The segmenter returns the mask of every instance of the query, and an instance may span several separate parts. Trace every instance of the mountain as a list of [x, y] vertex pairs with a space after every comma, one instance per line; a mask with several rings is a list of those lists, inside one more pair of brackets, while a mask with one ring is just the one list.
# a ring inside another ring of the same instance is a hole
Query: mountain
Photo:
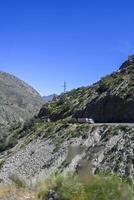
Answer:
[[83, 87], [73, 90], [65, 94], [63, 94], [57, 97], [56, 101], [53, 101], [49, 104], [45, 104], [41, 111], [40, 111], [39, 115], [41, 118], [42, 112], [45, 116], [45, 112], [49, 114], [49, 118], [56, 121], [56, 120], [61, 119], [68, 117], [80, 118], [85, 117], [92, 118], [96, 122], [134, 122], [134, 57], [130, 58], [122, 64], [120, 68], [115, 72], [100, 79], [101, 80], [91, 86]]
[[44, 96], [43, 95], [43, 99], [47, 102], [52, 101], [54, 97], [58, 96], [55, 94], [50, 94], [52, 95]]
[[[96, 83], [90, 86], [78, 88], [64, 94], [62, 94], [52, 101], [44, 104], [40, 110], [38, 116], [34, 117], [27, 121], [22, 126], [21, 124], [6, 130], [6, 135], [4, 138], [0, 138], [0, 179], [2, 183], [12, 183], [11, 175], [16, 174], [26, 180], [29, 186], [42, 178], [46, 178], [55, 172], [77, 172], [78, 175], [86, 177], [89, 172], [96, 174], [97, 173], [103, 172], [103, 174], [115, 173], [120, 177], [126, 178], [134, 182], [134, 166], [133, 151], [134, 147], [133, 143], [134, 135], [134, 123], [130, 124], [127, 122], [134, 122], [134, 56], [128, 58], [128, 60], [124, 62], [118, 70], [110, 75], [104, 77]], [[97, 124], [78, 123], [77, 118], [86, 117], [93, 118], [95, 122], [101, 122]], [[123, 124], [118, 123], [123, 121]]]
[[27, 119], [28, 119], [38, 112], [41, 107], [43, 103], [43, 101], [39, 93], [30, 86], [21, 80], [10, 74], [4, 72], [0, 72], [0, 125], [6, 126], [6, 125], [20, 121], [21, 122]]

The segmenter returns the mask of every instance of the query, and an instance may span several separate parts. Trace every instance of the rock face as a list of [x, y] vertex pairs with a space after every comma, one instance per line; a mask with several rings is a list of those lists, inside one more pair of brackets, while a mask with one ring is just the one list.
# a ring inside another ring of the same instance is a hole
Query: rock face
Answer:
[[41, 107], [43, 103], [43, 101], [40, 95], [31, 87], [27, 84], [20, 80], [14, 76], [4, 72], [0, 72], [0, 125], [4, 125], [5, 126], [11, 123], [13, 123], [17, 121], [22, 121], [27, 119], [31, 117], [36, 113], [38, 112], [38, 111]]
[[[134, 146], [133, 142], [134, 138], [134, 127], [123, 125], [124, 126], [116, 125], [114, 126], [110, 125], [105, 125], [97, 126], [85, 124], [86, 125], [76, 124], [67, 124], [61, 123], [57, 124], [56, 123], [49, 125], [41, 132], [37, 135], [35, 131], [35, 133], [27, 136], [15, 147], [10, 151], [10, 154], [2, 153], [0, 157], [1, 161], [4, 158], [3, 165], [1, 164], [0, 174], [1, 180], [7, 183], [11, 182], [10, 177], [13, 173], [23, 177], [29, 181], [29, 184], [34, 183], [34, 181], [41, 177], [47, 177], [58, 169], [58, 172], [76, 171], [80, 176], [84, 176], [91, 171], [95, 173], [99, 171], [108, 172], [113, 172], [118, 174], [124, 177], [129, 178], [134, 182], [134, 159], [133, 152]], [[26, 144], [29, 139], [32, 141], [26, 145]]]
[[92, 118], [97, 122], [134, 122], [134, 59], [133, 61], [131, 56], [131, 60], [129, 57], [129, 60], [122, 64], [122, 65], [119, 70], [120, 71], [115, 72], [112, 74], [103, 78], [97, 83], [96, 84], [96, 88], [94, 91], [94, 97], [89, 100], [90, 102], [87, 101], [84, 107], [80, 110], [79, 110], [75, 113], [75, 117], [87, 117]]
[[134, 101], [133, 99], [129, 100], [119, 97], [121, 96], [110, 95], [112, 96], [108, 95], [104, 97], [99, 99], [98, 98], [96, 99], [92, 102], [86, 105], [86, 108], [82, 111], [78, 111], [75, 116], [76, 117], [84, 117], [86, 116], [90, 118], [93, 118], [95, 122], [115, 122], [113, 123], [120, 122], [134, 122], [134, 114], [133, 116], [134, 110]]

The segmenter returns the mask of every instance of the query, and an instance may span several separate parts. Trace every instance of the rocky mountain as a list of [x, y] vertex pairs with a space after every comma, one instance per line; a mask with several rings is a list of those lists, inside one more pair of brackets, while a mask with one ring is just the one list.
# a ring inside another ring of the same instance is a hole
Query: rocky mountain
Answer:
[[28, 119], [38, 112], [41, 107], [43, 103], [43, 101], [41, 97], [37, 91], [36, 91], [30, 86], [24, 82], [20, 80], [14, 76], [10, 74], [4, 72], [0, 72], [0, 125], [6, 126], [7, 125], [19, 121], [21, 122], [27, 119]]
[[[54, 100], [44, 104], [39, 113], [38, 116], [34, 117], [23, 125], [19, 124], [7, 130], [7, 134], [4, 139], [0, 139], [0, 173], [1, 183], [9, 183], [12, 181], [11, 177], [12, 173], [24, 178], [29, 185], [33, 184], [42, 177], [47, 177], [57, 171], [61, 173], [70, 171], [75, 172], [81, 176], [86, 176], [88, 172], [97, 173], [101, 172], [110, 173], [114, 173], [122, 177], [129, 179], [134, 183], [134, 142], [134, 125], [127, 122], [134, 122], [134, 57], [132, 57], [122, 64], [119, 70], [103, 78], [92, 86], [82, 87], [60, 95]], [[77, 123], [77, 117], [87, 117], [92, 118], [100, 124]], [[49, 117], [50, 121], [47, 120]]]
[[130, 57], [127, 61], [122, 64], [119, 70], [111, 74], [104, 77], [99, 81], [91, 86], [83, 87], [73, 90], [65, 94], [58, 96], [56, 101], [54, 101], [49, 104], [45, 104], [39, 115], [40, 117], [42, 112], [44, 115], [49, 113], [49, 117], [53, 120], [69, 117], [79, 118], [84, 117], [92, 118], [96, 122], [134, 122], [134, 64], [134, 57]]

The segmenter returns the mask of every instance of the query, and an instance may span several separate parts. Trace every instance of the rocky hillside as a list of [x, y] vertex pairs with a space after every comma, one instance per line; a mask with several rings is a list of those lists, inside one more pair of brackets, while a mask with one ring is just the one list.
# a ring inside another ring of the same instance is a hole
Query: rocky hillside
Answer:
[[1, 181], [7, 183], [11, 182], [11, 176], [15, 174], [26, 179], [29, 184], [33, 183], [41, 177], [47, 177], [56, 171], [60, 172], [75, 171], [82, 176], [86, 174], [91, 171], [94, 173], [103, 172], [113, 172], [117, 174], [126, 178], [130, 178], [134, 182], [133, 152], [134, 146], [133, 142], [134, 136], [134, 126], [118, 125], [97, 125], [69, 123], [65, 121], [54, 122], [44, 123], [37, 120], [31, 127], [19, 129], [13, 132], [8, 140], [12, 138], [13, 142], [16, 138], [18, 139], [14, 147], [7, 150], [1, 153], [0, 158], [1, 163], [0, 166], [0, 173]]
[[[134, 182], [134, 142], [134, 128], [133, 124], [118, 124], [118, 122], [134, 122], [134, 87], [133, 83], [134, 75], [134, 64], [133, 59], [129, 59], [121, 66], [119, 70], [103, 78], [98, 82], [92, 86], [79, 88], [57, 97], [51, 102], [46, 103], [41, 109], [38, 115], [25, 123], [24, 125], [18, 124], [11, 128], [6, 130], [6, 136], [0, 139], [0, 179], [1, 183], [12, 183], [12, 177], [16, 175], [23, 178], [29, 186], [34, 185], [39, 179], [48, 177], [48, 176], [57, 171], [61, 173], [70, 171], [75, 172], [81, 177], [85, 177], [90, 171], [96, 174], [101, 172], [110, 173], [114, 173], [119, 176], [124, 177]], [[97, 122], [101, 122], [101, 124], [90, 124], [86, 123], [82, 124], [78, 123], [76, 119], [78, 117], [88, 117], [92, 118]], [[102, 122], [116, 122], [116, 124], [106, 124]], [[49, 117], [51, 121], [46, 121]]]
[[23, 121], [31, 117], [36, 113], [38, 112], [41, 107], [43, 103], [43, 101], [41, 97], [34, 89], [24, 82], [20, 80], [14, 76], [4, 72], [0, 72], [0, 125], [3, 126], [13, 123], [14, 123], [17, 121]]
[[114, 72], [110, 75], [104, 77], [99, 81], [91, 86], [78, 88], [67, 93], [59, 96], [56, 101], [44, 105], [39, 115], [41, 117], [45, 117], [45, 112], [53, 120], [55, 120], [67, 117], [73, 117], [77, 118], [80, 117], [84, 117], [93, 118], [95, 122], [134, 122], [134, 56], [133, 59], [129, 59], [123, 63], [118, 71]]

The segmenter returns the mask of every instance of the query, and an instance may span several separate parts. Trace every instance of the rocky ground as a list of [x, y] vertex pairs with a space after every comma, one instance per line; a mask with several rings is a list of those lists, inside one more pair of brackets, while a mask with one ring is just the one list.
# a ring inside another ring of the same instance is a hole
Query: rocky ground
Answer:
[[[1, 181], [6, 183], [10, 183], [10, 178], [13, 174], [17, 174], [21, 176], [27, 180], [29, 184], [34, 184], [35, 180], [39, 179], [41, 177], [46, 177], [48, 176], [57, 170], [62, 172], [63, 171], [75, 171], [78, 173], [87, 173], [91, 170], [95, 173], [99, 171], [114, 172], [122, 176], [129, 178], [134, 181], [133, 155], [134, 143], [133, 145], [134, 135], [134, 127], [123, 126], [111, 126], [105, 125], [99, 126], [80, 124], [63, 124], [65, 123], [58, 124], [50, 123], [47, 128], [37, 135], [32, 134], [21, 139], [18, 145], [11, 150], [7, 152], [1, 153], [1, 166], [0, 173]], [[49, 133], [51, 127], [52, 128], [55, 127], [51, 133]], [[29, 138], [31, 141], [28, 142]]]

